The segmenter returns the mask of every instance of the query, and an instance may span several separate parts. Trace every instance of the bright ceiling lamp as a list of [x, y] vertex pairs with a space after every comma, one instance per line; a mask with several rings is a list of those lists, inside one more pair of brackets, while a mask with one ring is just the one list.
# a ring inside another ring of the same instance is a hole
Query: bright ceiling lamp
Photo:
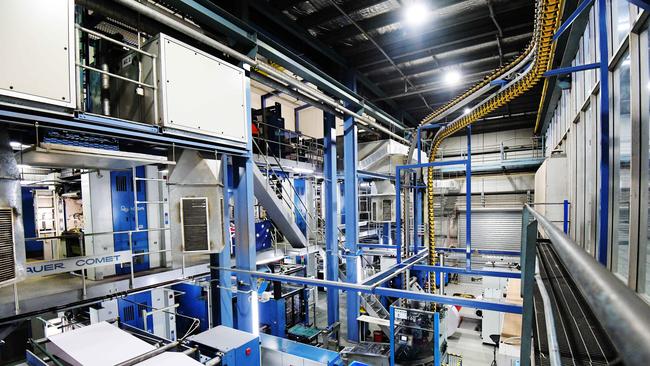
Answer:
[[429, 17], [429, 10], [426, 4], [422, 1], [415, 1], [405, 6], [404, 15], [406, 23], [412, 26], [417, 26], [422, 24], [426, 22]]
[[464, 114], [466, 115], [470, 113], [471, 111], [471, 109], [467, 107], [465, 107], [464, 110]]
[[454, 86], [460, 84], [460, 83], [462, 79], [462, 75], [460, 71], [455, 69], [453, 69], [445, 72], [444, 77], [444, 81], [447, 85]]

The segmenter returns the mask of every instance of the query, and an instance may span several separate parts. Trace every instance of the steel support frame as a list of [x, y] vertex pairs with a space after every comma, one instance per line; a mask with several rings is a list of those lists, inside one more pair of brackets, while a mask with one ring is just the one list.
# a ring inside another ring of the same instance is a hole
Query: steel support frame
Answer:
[[429, 265], [419, 265], [417, 264], [412, 267], [412, 270], [417, 271], [429, 272], [438, 273], [450, 273], [468, 275], [472, 275], [492, 277], [507, 278], [514, 278], [516, 279], [521, 278], [521, 272], [496, 271], [480, 270], [468, 270], [463, 268], [455, 267], [449, 267], [437, 265], [433, 266]]
[[[357, 170], [358, 166], [357, 135], [357, 128], [353, 116], [346, 116], [344, 120], [344, 196], [345, 238], [346, 281], [349, 283], [358, 283], [358, 276], [357, 269], [359, 265], [358, 240], [358, 223], [359, 217], [358, 202], [358, 181]], [[358, 292], [350, 291], [347, 294], [347, 337], [350, 342], [359, 342], [359, 328], [357, 319], [360, 314], [360, 305]], [[350, 81], [348, 86], [351, 90], [356, 91], [356, 83], [353, 76], [349, 76]]]
[[[233, 327], [233, 315], [231, 285], [231, 272], [224, 270], [216, 270], [211, 268], [210, 272], [211, 278], [211, 309], [214, 326], [221, 325]], [[221, 161], [221, 176], [223, 187], [223, 230], [225, 239], [224, 248], [219, 254], [210, 254], [210, 260], [212, 266], [215, 262], [218, 267], [227, 268], [231, 266], [230, 215], [229, 205], [230, 199], [230, 194], [228, 180], [229, 164], [228, 159], [228, 155], [222, 154], [220, 159]]]
[[[338, 277], [339, 264], [338, 257], [338, 227], [337, 194], [337, 167], [336, 144], [336, 133], [335, 116], [329, 113], [324, 113], [324, 165], [323, 169], [325, 185], [324, 189], [325, 207], [325, 240], [326, 244], [325, 277], [327, 281], [337, 281]], [[327, 313], [328, 327], [339, 321], [339, 296], [337, 288], [328, 288], [327, 295]]]
[[536, 220], [531, 220], [531, 215], [525, 207], [522, 214], [521, 265], [521, 295], [523, 300], [522, 304], [522, 320], [520, 358], [520, 366], [531, 366], [532, 333], [534, 312], [533, 305], [534, 278], [535, 274], [536, 248], [537, 235], [538, 229]]
[[600, 198], [598, 228], [598, 240], [597, 257], [599, 262], [607, 267], [608, 259], [609, 225], [609, 215], [610, 187], [609, 183], [610, 171], [610, 150], [609, 127], [609, 76], [608, 61], [609, 53], [608, 49], [607, 14], [607, 0], [597, 0], [599, 24], [598, 28], [600, 57], [600, 66], [599, 70], [600, 76], [600, 131], [601, 135], [600, 140], [600, 186], [599, 188]]
[[[246, 114], [248, 141], [248, 153], [244, 156], [232, 156], [233, 182], [235, 237], [235, 256], [236, 268], [252, 271], [256, 271], [256, 249], [254, 217], [253, 209], [255, 202], [253, 188], [253, 175], [254, 163], [252, 153], [252, 133], [251, 129], [252, 119], [250, 106], [251, 104], [250, 79], [246, 78]], [[255, 319], [259, 319], [257, 314], [253, 314], [258, 308], [253, 303], [257, 303], [256, 285], [251, 276], [240, 272], [237, 276], [237, 324], [239, 329], [252, 333], [259, 332], [259, 324], [253, 324]], [[224, 201], [224, 212], [228, 207]], [[224, 248], [223, 252], [227, 252]]]
[[[607, 23], [607, 0], [583, 0], [559, 29], [553, 37], [554, 42], [572, 25], [576, 18], [586, 10], [594, 1], [597, 8], [598, 24], [598, 44], [600, 59], [597, 63], [572, 67], [550, 71], [548, 76], [570, 72], [582, 71], [593, 68], [599, 68], [600, 84], [599, 101], [600, 121], [599, 130], [601, 134], [599, 144], [600, 149], [599, 200], [600, 198], [597, 225], [598, 229], [596, 257], [602, 265], [607, 266], [609, 257], [609, 231], [610, 197], [610, 148], [609, 125], [610, 121], [609, 100], [610, 91], [609, 84], [609, 72], [608, 63], [609, 53]], [[647, 10], [648, 6], [647, 1], [639, 0], [627, 0]]]

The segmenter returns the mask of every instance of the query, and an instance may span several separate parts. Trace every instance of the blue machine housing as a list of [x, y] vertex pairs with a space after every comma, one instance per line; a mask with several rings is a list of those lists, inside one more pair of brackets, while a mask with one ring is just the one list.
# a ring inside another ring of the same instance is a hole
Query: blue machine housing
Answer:
[[[112, 206], [113, 228], [115, 232], [136, 230], [135, 223], [135, 218], [136, 206], [134, 196], [133, 176], [132, 171], [111, 171], [111, 196]], [[138, 232], [132, 234], [132, 253], [138, 253], [148, 252], [149, 248], [147, 232]], [[129, 250], [129, 235], [126, 233], [114, 234], [114, 251], [120, 251]], [[147, 219], [146, 206], [143, 204], [137, 204], [138, 224], [138, 230], [147, 229]], [[148, 255], [134, 257], [133, 263], [135, 272], [147, 270], [150, 268]], [[146, 193], [144, 181], [140, 180], [137, 183], [137, 201], [146, 201]], [[116, 274], [125, 274], [130, 273], [129, 263], [122, 265], [116, 265]], [[144, 167], [136, 167], [136, 177], [144, 178]]]
[[[175, 298], [179, 306], [176, 309], [177, 314], [200, 319], [199, 330], [204, 331], [209, 328], [207, 291], [202, 286], [189, 283], [182, 283], [172, 286], [173, 290], [183, 293]], [[193, 320], [179, 315], [176, 319], [177, 334], [185, 334], [191, 325]]]
[[220, 325], [188, 338], [193, 347], [197, 345], [202, 355], [207, 354], [216, 354], [217, 351], [223, 353], [221, 364], [223, 366], [259, 366], [261, 363], [260, 356], [260, 338], [253, 334]]
[[259, 303], [259, 319], [260, 323], [269, 326], [271, 334], [278, 337], [286, 338], [286, 301], [283, 297], [279, 299], [269, 299], [268, 301]]
[[134, 294], [117, 300], [118, 304], [118, 314], [122, 323], [150, 332], [153, 330], [153, 320], [150, 316], [146, 328], [142, 316], [142, 310], [151, 310], [152, 304], [152, 299], [150, 291]]

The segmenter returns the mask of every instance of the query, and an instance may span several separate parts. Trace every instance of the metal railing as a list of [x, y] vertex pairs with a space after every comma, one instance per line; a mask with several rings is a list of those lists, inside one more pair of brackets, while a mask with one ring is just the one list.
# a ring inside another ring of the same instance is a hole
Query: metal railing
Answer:
[[650, 365], [650, 360], [650, 306], [606, 268], [598, 262], [578, 245], [561, 230], [544, 216], [533, 209], [530, 205], [525, 205], [525, 213], [530, 215], [546, 233], [555, 252], [592, 311], [616, 348], [626, 365]]
[[253, 135], [253, 140], [257, 145], [255, 153], [268, 156], [273, 155], [283, 159], [291, 160], [297, 162], [304, 162], [312, 164], [316, 167], [322, 167], [324, 147], [316, 138], [302, 133], [303, 132], [294, 131], [275, 126], [262, 122], [253, 122], [261, 130], [265, 127], [272, 128], [276, 132], [275, 136], [270, 136], [264, 137], [260, 135]]
[[[157, 74], [157, 55], [142, 50], [141, 38], [140, 31], [137, 35], [137, 48], [129, 44], [107, 36], [101, 33], [84, 27], [75, 23], [75, 32], [77, 40], [81, 39], [83, 33], [90, 35], [125, 48], [126, 49], [147, 57], [151, 58], [151, 84], [144, 82], [142, 68], [142, 61], [140, 57], [137, 57], [138, 74], [137, 79], [132, 79], [124, 76], [109, 72], [110, 71], [88, 65], [80, 56], [80, 48], [75, 54], [75, 65], [78, 71], [91, 71], [99, 74], [104, 78], [115, 78], [135, 85], [139, 88], [146, 88], [151, 90], [153, 94], [153, 119], [155, 124], [159, 121], [158, 100], [158, 87], [156, 86]], [[78, 108], [83, 109], [87, 112], [89, 112], [83, 103], [82, 82], [81, 78], [78, 78], [76, 83], [77, 91], [77, 104]], [[109, 88], [109, 86], [104, 86], [105, 82], [102, 80], [102, 88]]]

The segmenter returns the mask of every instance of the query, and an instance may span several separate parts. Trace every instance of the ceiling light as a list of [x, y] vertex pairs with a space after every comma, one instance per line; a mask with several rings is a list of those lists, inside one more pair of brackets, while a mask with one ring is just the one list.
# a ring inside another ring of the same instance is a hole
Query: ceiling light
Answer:
[[466, 115], [470, 113], [471, 111], [472, 110], [468, 107], [465, 107], [464, 110], [464, 114]]
[[457, 70], [450, 70], [445, 73], [444, 78], [445, 83], [452, 86], [454, 85], [458, 85], [460, 82], [462, 78], [462, 74]]
[[404, 16], [407, 23], [413, 26], [421, 25], [428, 19], [429, 15], [429, 10], [426, 5], [422, 2], [418, 1], [407, 5], [404, 11]]

